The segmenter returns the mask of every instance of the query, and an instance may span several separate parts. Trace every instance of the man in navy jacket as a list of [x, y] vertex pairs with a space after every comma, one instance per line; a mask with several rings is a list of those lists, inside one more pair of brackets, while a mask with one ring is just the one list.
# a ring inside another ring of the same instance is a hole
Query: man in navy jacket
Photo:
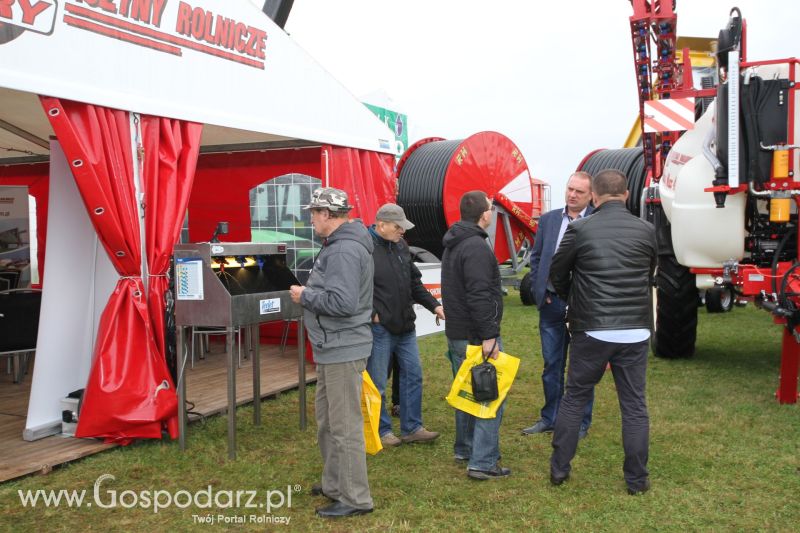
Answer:
[[[549, 280], [552, 259], [570, 222], [591, 214], [593, 208], [589, 205], [591, 198], [591, 176], [587, 173], [580, 171], [571, 175], [568, 181], [565, 196], [566, 206], [550, 211], [541, 217], [538, 228], [530, 260], [532, 297], [539, 310], [539, 326], [544, 367], [542, 377], [545, 403], [540, 412], [540, 419], [531, 426], [523, 429], [522, 433], [526, 435], [552, 432], [554, 427], [561, 399], [564, 393], [565, 368], [569, 337], [566, 326], [566, 302], [557, 296]], [[591, 423], [593, 400], [586, 407], [580, 431], [581, 438], [586, 436]]]

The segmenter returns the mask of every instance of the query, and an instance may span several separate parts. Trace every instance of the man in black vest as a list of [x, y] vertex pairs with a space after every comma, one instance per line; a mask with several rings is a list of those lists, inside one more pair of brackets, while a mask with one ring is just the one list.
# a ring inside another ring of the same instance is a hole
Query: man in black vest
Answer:
[[[374, 283], [372, 321], [373, 347], [366, 369], [383, 398], [379, 431], [382, 444], [386, 447], [398, 446], [403, 443], [428, 442], [435, 440], [440, 434], [424, 428], [422, 420], [422, 392], [423, 376], [416, 336], [414, 302], [421, 304], [440, 319], [445, 318], [442, 306], [422, 284], [420, 271], [412, 261], [408, 246], [403, 238], [405, 231], [415, 226], [406, 218], [402, 207], [390, 203], [382, 206], [376, 214], [376, 223], [368, 229], [373, 239]], [[392, 432], [392, 421], [386, 408], [384, 394], [388, 375], [390, 356], [394, 352], [399, 368], [400, 418], [400, 438]]]
[[649, 420], [645, 396], [645, 379], [652, 320], [652, 282], [657, 260], [657, 244], [654, 226], [629, 213], [625, 204], [628, 194], [626, 177], [618, 170], [603, 170], [592, 181], [592, 200], [596, 208], [593, 215], [570, 223], [552, 262], [550, 279], [558, 295], [567, 301], [569, 330], [572, 334], [566, 390], [555, 422], [550, 469], [551, 484], [560, 485], [569, 477], [579, 438], [579, 429], [586, 405], [609, 363], [615, 381], [622, 418], [622, 432], [625, 457], [623, 470], [628, 492], [633, 495], [644, 493], [650, 488], [648, 468]]

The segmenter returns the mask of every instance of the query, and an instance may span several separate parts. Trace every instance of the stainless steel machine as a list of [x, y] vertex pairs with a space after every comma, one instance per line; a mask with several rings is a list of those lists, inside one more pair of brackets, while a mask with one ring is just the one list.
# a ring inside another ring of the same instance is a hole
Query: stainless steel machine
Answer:
[[[175, 318], [180, 366], [178, 378], [180, 447], [184, 451], [187, 416], [185, 370], [188, 356], [185, 339], [184, 327], [221, 327], [226, 335], [228, 412], [228, 456], [233, 460], [236, 456], [235, 416], [236, 404], [236, 376], [237, 360], [233, 348], [234, 331], [244, 327], [253, 350], [252, 364], [253, 372], [254, 425], [259, 425], [261, 420], [260, 405], [261, 393], [260, 380], [259, 323], [298, 319], [298, 339], [304, 339], [301, 306], [292, 302], [288, 290], [291, 284], [300, 284], [286, 265], [286, 244], [277, 243], [212, 243], [177, 244], [174, 249], [175, 271]], [[305, 370], [305, 342], [298, 342], [298, 370], [300, 401], [300, 427], [305, 430], [306, 422]]]

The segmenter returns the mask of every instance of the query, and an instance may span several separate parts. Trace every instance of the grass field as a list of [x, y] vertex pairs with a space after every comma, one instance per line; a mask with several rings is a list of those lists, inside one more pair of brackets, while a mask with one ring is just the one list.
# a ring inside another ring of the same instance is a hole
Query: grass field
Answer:
[[[425, 372], [424, 417], [427, 428], [443, 432], [439, 440], [429, 445], [402, 446], [367, 458], [375, 513], [334, 522], [316, 518], [313, 509], [327, 501], [310, 495], [311, 484], [317, 483], [321, 466], [312, 415], [308, 431], [297, 429], [298, 395], [293, 392], [263, 403], [263, 426], [253, 427], [250, 408], [241, 408], [238, 420], [238, 460], [227, 461], [225, 417], [213, 417], [204, 425], [191, 425], [186, 454], [173, 442], [145, 442], [109, 451], [60, 468], [48, 475], [25, 478], [0, 485], [0, 531], [182, 531], [230, 528], [242, 531], [738, 531], [799, 531], [800, 525], [800, 413], [797, 405], [778, 405], [773, 396], [778, 382], [781, 331], [766, 313], [747, 306], [726, 314], [709, 315], [701, 309], [697, 353], [694, 359], [673, 361], [649, 358], [648, 397], [651, 420], [650, 470], [653, 490], [640, 497], [627, 496], [621, 470], [622, 458], [619, 409], [610, 373], [597, 389], [593, 425], [589, 437], [580, 444], [570, 481], [556, 488], [548, 482], [549, 436], [522, 437], [518, 430], [536, 420], [542, 400], [541, 367], [536, 309], [522, 306], [515, 290], [507, 298], [503, 332], [506, 351], [522, 358], [520, 373], [510, 394], [501, 431], [502, 463], [514, 470], [511, 478], [487, 482], [469, 481], [462, 466], [452, 461], [453, 411], [443, 400], [451, 381], [443, 335], [421, 341]], [[222, 509], [177, 505], [155, 511], [143, 501], [153, 490], [169, 491], [182, 505], [186, 497], [178, 491], [206, 491], [209, 485], [217, 496], [224, 491], [257, 491], [257, 503], [266, 502], [269, 490], [275, 506], [291, 487], [291, 504], [270, 510], [229, 505], [223, 495]], [[87, 491], [83, 507], [23, 507], [18, 491], [74, 489]], [[289, 518], [289, 524], [224, 524], [217, 515], [246, 521], [269, 514]], [[99, 503], [107, 507], [116, 491], [117, 508], [99, 508], [92, 493], [96, 481], [106, 473], [115, 476], [101, 481]], [[210, 525], [199, 521], [209, 515], [215, 521]]]

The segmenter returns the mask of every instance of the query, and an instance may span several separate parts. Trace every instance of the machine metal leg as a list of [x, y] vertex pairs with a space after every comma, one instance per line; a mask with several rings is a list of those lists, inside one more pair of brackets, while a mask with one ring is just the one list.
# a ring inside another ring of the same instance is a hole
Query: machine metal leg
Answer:
[[236, 459], [236, 381], [235, 377], [237, 368], [238, 358], [234, 353], [234, 329], [229, 326], [226, 329], [226, 350], [228, 361], [228, 455], [229, 459]]
[[247, 333], [249, 339], [249, 343], [253, 348], [252, 358], [253, 376], [253, 423], [257, 426], [261, 424], [261, 395], [260, 372], [260, 327], [258, 323], [254, 325], [248, 326]]
[[306, 414], [306, 388], [305, 343], [304, 320], [302, 316], [298, 320], [297, 334], [298, 344], [298, 387], [299, 397], [300, 419], [300, 429], [305, 430], [307, 425]]
[[185, 333], [185, 328], [181, 326], [176, 326], [176, 331], [177, 351], [179, 360], [177, 380], [178, 398], [178, 419], [179, 443], [181, 451], [184, 451], [186, 447], [186, 433], [187, 423], [186, 400], [186, 377], [185, 372], [187, 360], [187, 355]]
[[800, 347], [792, 332], [788, 327], [783, 327], [782, 352], [779, 385], [776, 396], [780, 404], [795, 404], [798, 400], [798, 369], [800, 365]]

